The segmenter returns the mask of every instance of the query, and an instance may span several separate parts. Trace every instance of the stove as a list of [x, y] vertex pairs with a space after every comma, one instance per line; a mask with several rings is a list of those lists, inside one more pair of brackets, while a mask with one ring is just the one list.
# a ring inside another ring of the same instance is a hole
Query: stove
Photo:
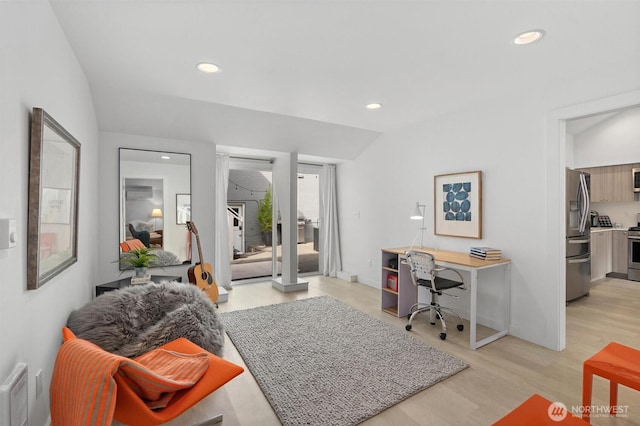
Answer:
[[635, 227], [630, 227], [628, 230], [628, 279], [635, 281], [640, 281], [640, 225]]

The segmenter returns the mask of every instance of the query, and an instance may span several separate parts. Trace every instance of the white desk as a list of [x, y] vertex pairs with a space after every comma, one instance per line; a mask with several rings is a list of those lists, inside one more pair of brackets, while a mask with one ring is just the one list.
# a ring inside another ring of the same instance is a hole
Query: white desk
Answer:
[[[510, 297], [511, 263], [510, 259], [490, 260], [482, 260], [465, 253], [414, 247], [410, 249], [422, 251], [433, 254], [437, 265], [461, 271], [470, 272], [470, 283], [467, 283], [470, 291], [470, 348], [474, 350], [508, 334], [510, 315]], [[382, 309], [386, 312], [405, 318], [409, 313], [409, 309], [418, 300], [417, 289], [412, 283], [407, 266], [400, 264], [406, 252], [410, 247], [382, 249]], [[487, 286], [495, 283], [478, 280], [478, 271], [491, 268], [503, 268], [503, 295], [505, 303], [499, 308], [502, 313], [502, 323], [497, 332], [478, 341], [477, 334], [478, 286]], [[388, 274], [398, 274], [398, 292], [386, 290], [386, 278]], [[397, 268], [388, 267], [389, 261], [394, 257], [397, 261]]]

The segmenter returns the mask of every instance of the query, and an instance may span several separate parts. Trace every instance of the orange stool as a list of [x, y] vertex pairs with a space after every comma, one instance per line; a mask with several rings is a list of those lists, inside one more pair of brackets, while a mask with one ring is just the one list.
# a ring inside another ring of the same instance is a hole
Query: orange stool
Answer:
[[609, 413], [615, 415], [617, 410], [617, 402], [618, 384], [622, 384], [636, 390], [640, 390], [640, 350], [625, 346], [615, 342], [611, 342], [600, 351], [584, 362], [583, 367], [583, 394], [582, 398], [583, 412], [582, 419], [590, 419], [593, 374], [598, 375], [610, 381], [610, 394]]
[[537, 394], [536, 393], [504, 417], [493, 424], [493, 426], [543, 426], [560, 425], [587, 426], [589, 423], [567, 412], [564, 408], [557, 405]]

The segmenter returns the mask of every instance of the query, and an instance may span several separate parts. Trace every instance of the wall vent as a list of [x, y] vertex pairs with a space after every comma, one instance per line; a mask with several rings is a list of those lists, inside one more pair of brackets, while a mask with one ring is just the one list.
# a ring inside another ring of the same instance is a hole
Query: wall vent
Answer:
[[153, 199], [153, 188], [150, 186], [126, 186], [126, 200], [147, 199]]
[[23, 363], [19, 363], [0, 388], [0, 426], [28, 426], [28, 371], [27, 364]]

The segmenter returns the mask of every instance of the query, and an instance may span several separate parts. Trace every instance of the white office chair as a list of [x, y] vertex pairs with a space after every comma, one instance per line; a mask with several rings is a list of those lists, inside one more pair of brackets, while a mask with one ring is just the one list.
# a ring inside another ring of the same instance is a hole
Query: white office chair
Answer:
[[[409, 332], [412, 328], [412, 321], [419, 313], [426, 312], [430, 312], [430, 324], [435, 325], [436, 318], [440, 320], [442, 327], [442, 331], [439, 336], [442, 340], [446, 340], [446, 325], [443, 312], [447, 312], [456, 316], [458, 320], [457, 330], [462, 331], [464, 328], [461, 317], [454, 311], [450, 308], [442, 307], [438, 302], [438, 297], [444, 294], [453, 297], [458, 298], [455, 295], [444, 293], [443, 290], [455, 288], [465, 290], [464, 281], [459, 272], [449, 268], [442, 268], [436, 267], [434, 258], [431, 254], [419, 251], [410, 250], [405, 253], [406, 261], [409, 267], [413, 284], [417, 287], [422, 286], [428, 288], [431, 294], [431, 301], [429, 304], [419, 303], [414, 304], [411, 308], [408, 317], [409, 321], [405, 328]], [[439, 272], [446, 271], [450, 271], [458, 276], [461, 281], [456, 281], [438, 276]]]

